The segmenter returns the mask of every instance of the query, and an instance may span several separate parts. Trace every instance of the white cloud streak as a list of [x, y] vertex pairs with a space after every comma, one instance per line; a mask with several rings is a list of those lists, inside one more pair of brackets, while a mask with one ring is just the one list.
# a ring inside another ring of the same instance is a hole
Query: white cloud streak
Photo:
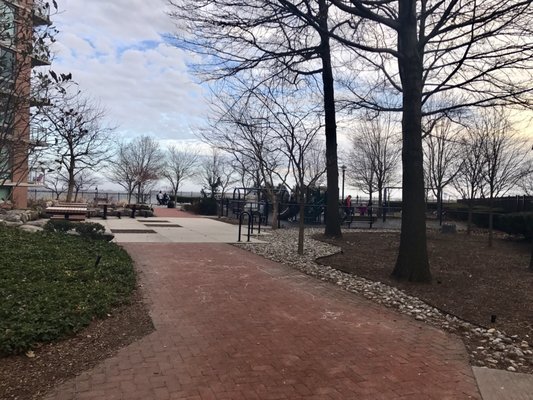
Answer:
[[168, 140], [190, 140], [192, 136], [191, 127], [204, 116], [205, 108], [201, 86], [194, 82], [187, 68], [188, 54], [164, 43], [163, 35], [173, 32], [173, 23], [165, 12], [165, 0], [94, 0], [90, 1], [76, 0], [64, 0], [59, 3], [61, 11], [52, 19], [60, 32], [55, 48], [56, 58], [52, 68], [60, 72], [71, 73], [83, 92], [99, 101], [108, 111], [109, 123], [119, 126], [118, 133], [127, 138], [145, 134]]

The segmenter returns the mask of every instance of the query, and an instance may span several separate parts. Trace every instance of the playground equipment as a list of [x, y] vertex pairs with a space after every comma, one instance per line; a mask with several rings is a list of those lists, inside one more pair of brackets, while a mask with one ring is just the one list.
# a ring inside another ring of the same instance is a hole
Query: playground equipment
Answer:
[[[305, 197], [304, 212], [304, 219], [305, 223], [320, 223], [323, 214], [324, 214], [326, 199], [326, 192], [325, 188], [307, 188]], [[296, 201], [292, 195], [290, 199], [287, 203], [281, 203], [279, 209], [279, 220], [289, 220], [298, 216], [300, 206]]]
[[[234, 189], [232, 198], [222, 202], [222, 214], [229, 216], [230, 212], [237, 218], [245, 211], [249, 212], [253, 219], [260, 218], [263, 224], [268, 224], [268, 218], [271, 208], [265, 188], [251, 188], [241, 187]], [[280, 187], [272, 190], [278, 193], [278, 198], [282, 199], [282, 203], [288, 201], [289, 197], [289, 193], [285, 187]]]

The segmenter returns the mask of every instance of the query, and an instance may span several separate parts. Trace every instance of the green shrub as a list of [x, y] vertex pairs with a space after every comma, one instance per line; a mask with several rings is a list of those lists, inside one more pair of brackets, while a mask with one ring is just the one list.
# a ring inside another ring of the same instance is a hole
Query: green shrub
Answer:
[[85, 222], [83, 223], [76, 224], [75, 229], [80, 235], [80, 236], [89, 238], [94, 239], [103, 239], [105, 232], [105, 227], [99, 223]]
[[[114, 306], [127, 302], [135, 285], [135, 277], [132, 260], [125, 251], [115, 244], [99, 240], [87, 240], [79, 236], [53, 232], [30, 233], [17, 229], [0, 226], [0, 300], [0, 355], [25, 352], [39, 343], [48, 342], [79, 331], [95, 317], [104, 317]], [[96, 260], [98, 256], [102, 257], [97, 267]]]
[[66, 233], [70, 231], [75, 231], [82, 237], [92, 239], [105, 239], [105, 227], [99, 223], [87, 222], [74, 222], [67, 220], [63, 219], [59, 220], [49, 220], [43, 227], [44, 230], [48, 232], [59, 233]]
[[64, 219], [59, 219], [55, 220], [49, 219], [43, 227], [44, 230], [48, 232], [65, 233], [69, 231], [74, 229], [74, 223], [68, 220]]
[[202, 198], [199, 203], [199, 214], [204, 215], [216, 215], [217, 213], [217, 200], [213, 198]]

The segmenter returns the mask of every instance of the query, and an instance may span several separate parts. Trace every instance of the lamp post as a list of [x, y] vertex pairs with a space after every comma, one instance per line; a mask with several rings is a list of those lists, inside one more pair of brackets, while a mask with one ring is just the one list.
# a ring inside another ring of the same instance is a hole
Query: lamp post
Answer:
[[341, 166], [342, 174], [342, 201], [344, 201], [344, 197], [345, 181], [345, 176], [346, 166], [344, 165]]

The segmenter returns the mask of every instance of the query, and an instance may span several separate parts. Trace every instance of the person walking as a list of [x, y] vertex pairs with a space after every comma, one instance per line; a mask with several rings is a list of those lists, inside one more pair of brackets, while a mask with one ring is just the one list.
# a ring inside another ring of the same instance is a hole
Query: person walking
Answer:
[[349, 218], [351, 216], [352, 212], [353, 211], [351, 202], [352, 196], [350, 195], [348, 195], [344, 202], [344, 204], [345, 218]]

